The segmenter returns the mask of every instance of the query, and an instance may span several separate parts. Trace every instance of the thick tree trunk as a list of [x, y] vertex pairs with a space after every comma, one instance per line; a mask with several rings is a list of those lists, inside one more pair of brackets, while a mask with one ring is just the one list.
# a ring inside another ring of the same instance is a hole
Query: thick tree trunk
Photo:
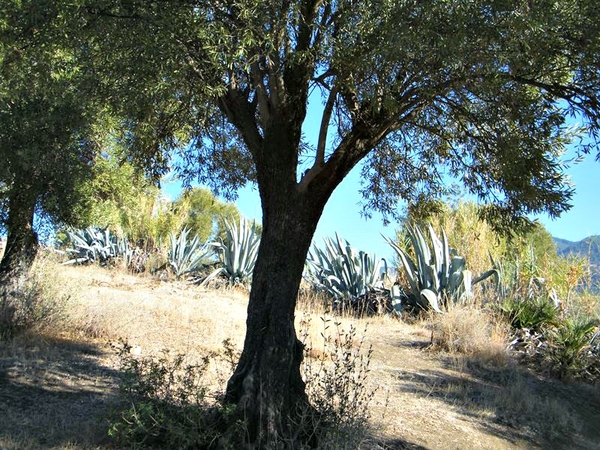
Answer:
[[33, 223], [36, 201], [36, 196], [25, 190], [22, 190], [10, 196], [9, 201], [9, 212], [6, 224], [7, 236], [5, 251], [0, 264], [0, 323], [2, 327], [9, 327], [14, 321], [14, 316], [19, 309], [18, 301], [20, 292], [35, 258], [38, 248], [38, 241], [37, 234], [33, 229]]
[[303, 346], [296, 336], [294, 321], [295, 307], [306, 256], [322, 209], [322, 205], [306, 202], [302, 195], [294, 191], [271, 196], [267, 205], [263, 204], [263, 232], [249, 300], [246, 337], [243, 352], [236, 370], [227, 385], [226, 401], [237, 405], [237, 418], [242, 418], [247, 424], [247, 440], [256, 448], [270, 448], [276, 442], [286, 441], [286, 448], [292, 448], [300, 442], [315, 441], [305, 417], [312, 411], [305, 392], [305, 385], [299, 372], [303, 356]]

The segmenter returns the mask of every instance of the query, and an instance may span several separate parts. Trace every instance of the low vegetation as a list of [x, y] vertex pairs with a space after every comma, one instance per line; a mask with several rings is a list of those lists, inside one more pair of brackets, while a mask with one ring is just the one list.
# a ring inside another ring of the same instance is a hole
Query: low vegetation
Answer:
[[[35, 262], [31, 276], [25, 281], [18, 291], [10, 293], [3, 292], [0, 296], [0, 342], [4, 340], [10, 341], [14, 337], [22, 333], [30, 331], [43, 331], [51, 328], [64, 321], [68, 309], [70, 297], [74, 293], [64, 289], [52, 281], [52, 274], [56, 269], [56, 261], [48, 254], [42, 254]], [[10, 301], [8, 297], [12, 295], [17, 298]]]
[[[490, 448], [519, 448], [553, 443], [553, 448], [585, 448], [600, 437], [592, 425], [599, 417], [593, 412], [600, 380], [600, 332], [598, 326], [598, 298], [582, 288], [585, 270], [573, 270], [568, 277], [551, 272], [576, 263], [537, 255], [534, 246], [511, 254], [487, 247], [490, 267], [477, 285], [471, 280], [468, 256], [457, 257], [449, 239], [456, 231], [441, 229], [441, 240], [430, 225], [426, 235], [419, 226], [410, 226], [408, 244], [390, 242], [398, 256], [397, 278], [391, 279], [388, 263], [353, 248], [339, 237], [325, 241], [325, 251], [315, 247], [309, 257], [296, 328], [305, 347], [302, 373], [313, 408], [300, 415], [299, 434], [282, 436], [281, 448], [301, 448], [318, 442], [319, 448], [392, 448], [412, 442], [430, 448], [447, 448], [426, 434], [439, 431], [438, 409], [469, 428], [457, 448], [469, 448], [474, 435]], [[54, 365], [59, 380], [67, 376], [54, 360], [85, 346], [96, 346], [103, 356], [102, 383], [111, 378], [110, 400], [96, 407], [104, 423], [86, 438], [63, 428], [51, 431], [53, 445], [71, 435], [70, 449], [117, 445], [121, 448], [238, 448], [246, 438], [244, 421], [231, 428], [231, 409], [223, 401], [222, 388], [238, 360], [243, 333], [246, 296], [260, 234], [243, 218], [237, 226], [226, 222], [226, 233], [217, 244], [203, 243], [186, 229], [172, 236], [153, 269], [148, 255], [144, 270], [132, 271], [132, 244], [108, 231], [95, 228], [69, 233], [70, 245], [63, 245], [63, 255], [49, 250], [40, 253], [29, 281], [20, 294], [22, 310], [3, 323], [0, 346], [0, 363], [8, 377], [0, 385], [0, 392], [15, 383], [35, 383], [36, 365]], [[0, 444], [7, 448], [36, 448], [41, 445], [33, 424], [25, 422], [30, 437], [17, 433], [18, 403], [9, 403], [6, 410], [15, 412], [15, 419], [0, 427]], [[385, 306], [365, 308], [374, 298]], [[50, 350], [51, 344], [61, 349], [68, 340], [70, 350]], [[421, 293], [428, 289], [438, 302]]]

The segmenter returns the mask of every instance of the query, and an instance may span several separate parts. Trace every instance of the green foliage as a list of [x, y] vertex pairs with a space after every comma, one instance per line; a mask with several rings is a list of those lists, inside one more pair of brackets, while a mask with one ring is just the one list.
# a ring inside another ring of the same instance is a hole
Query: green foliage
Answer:
[[86, 222], [93, 226], [112, 230], [118, 234], [127, 236], [129, 240], [147, 251], [152, 251], [157, 247], [168, 243], [172, 233], [178, 234], [184, 229], [190, 230], [191, 235], [197, 234], [203, 243], [211, 238], [224, 236], [224, 220], [239, 220], [239, 212], [234, 204], [221, 202], [207, 189], [195, 188], [184, 191], [177, 200], [171, 201], [161, 195], [160, 190], [128, 160], [122, 143], [114, 136], [106, 140], [103, 152], [97, 159], [94, 166], [94, 176], [86, 182], [82, 188], [87, 198], [91, 200], [86, 216]]
[[239, 222], [241, 217], [237, 207], [231, 203], [224, 203], [218, 200], [208, 189], [200, 188], [193, 188], [182, 193], [179, 198], [174, 201], [172, 206], [174, 213], [182, 223], [181, 227], [189, 229], [191, 233], [198, 235], [201, 241], [205, 242], [211, 239], [224, 239], [226, 233], [225, 222], [234, 223]]
[[396, 243], [386, 238], [390, 246], [395, 250], [400, 262], [399, 269], [408, 283], [408, 293], [410, 304], [424, 308], [430, 308], [437, 312], [442, 312], [441, 307], [447, 307], [449, 302], [464, 301], [472, 297], [472, 284], [479, 282], [495, 274], [495, 270], [490, 270], [473, 281], [470, 271], [466, 269], [466, 259], [452, 254], [445, 231], [442, 229], [442, 240], [438, 237], [431, 225], [428, 226], [429, 236], [429, 242], [420, 227], [407, 224], [406, 230], [412, 249], [414, 259], [402, 248]]
[[81, 183], [92, 175], [92, 164], [97, 153], [99, 140], [104, 131], [98, 124], [98, 118], [105, 114], [92, 97], [86, 93], [90, 73], [81, 69], [78, 53], [82, 48], [69, 48], [63, 29], [65, 13], [55, 2], [10, 2], [0, 4], [0, 15], [3, 25], [0, 35], [0, 161], [0, 229], [16, 232], [19, 228], [30, 227], [34, 213], [45, 219], [45, 223], [79, 226], [83, 223], [86, 212], [86, 200], [80, 189]]
[[557, 259], [557, 247], [550, 232], [540, 223], [536, 222], [530, 231], [523, 236], [520, 237], [521, 242], [517, 243], [517, 247], [526, 251], [531, 252], [535, 260], [547, 264]]
[[[86, 219], [89, 225], [109, 229], [121, 235], [126, 235], [136, 243], [142, 236], [150, 237], [146, 231], [149, 227], [147, 220], [151, 219], [154, 199], [158, 197], [159, 191], [126, 157], [126, 150], [114, 132], [102, 142], [102, 152], [95, 160], [93, 170], [93, 176], [81, 187], [89, 201]], [[138, 214], [143, 217], [137, 218]]]
[[[455, 249], [460, 249], [461, 254], [469, 264], [469, 269], [476, 273], [482, 273], [489, 269], [489, 255], [492, 255], [495, 259], [504, 258], [507, 252], [507, 240], [505, 236], [494, 231], [491, 225], [482, 218], [482, 207], [474, 202], [460, 200], [452, 204], [445, 203], [440, 206], [435, 214], [431, 215], [427, 222], [418, 221], [406, 223], [430, 223], [434, 228], [444, 230], [449, 241]], [[405, 230], [399, 229], [398, 238], [403, 234]], [[510, 251], [514, 251], [514, 246]]]
[[508, 298], [501, 302], [499, 306], [500, 310], [505, 314], [512, 327], [516, 329], [527, 329], [538, 332], [549, 326], [557, 324], [559, 312], [554, 302], [546, 297], [536, 297], [523, 299], [513, 298]]
[[328, 238], [324, 240], [325, 246], [324, 250], [314, 246], [309, 252], [306, 264], [306, 278], [316, 289], [327, 293], [340, 303], [352, 305], [358, 302], [359, 298], [365, 296], [374, 290], [383, 288], [383, 280], [387, 272], [387, 265], [384, 259], [378, 260], [375, 255], [371, 255], [363, 251], [357, 251], [351, 247], [348, 241], [344, 241], [336, 234], [336, 239]]
[[[69, 34], [82, 40], [94, 39], [89, 55], [95, 73], [113, 89], [112, 97], [129, 120], [135, 158], [163, 166], [165, 149], [178, 149], [182, 155], [179, 171], [189, 179], [199, 179], [228, 194], [256, 177], [253, 156], [281, 141], [280, 132], [290, 136], [289, 161], [298, 161], [301, 151], [312, 150], [317, 157], [305, 185], [324, 169], [327, 155], [337, 154], [327, 172], [342, 175], [366, 156], [364, 176], [368, 206], [391, 214], [399, 197], [413, 202], [422, 197], [431, 198], [448, 190], [443, 173], [456, 177], [471, 192], [496, 204], [486, 207], [487, 216], [508, 227], [515, 215], [548, 211], [553, 217], [567, 208], [572, 191], [563, 175], [560, 153], [576, 134], [566, 126], [567, 113], [580, 113], [590, 131], [597, 130], [597, 94], [597, 11], [587, 3], [563, 2], [558, 6], [533, 8], [523, 5], [470, 3], [450, 8], [443, 4], [390, 3], [386, 1], [309, 3], [299, 0], [273, 6], [255, 2], [240, 4], [227, 13], [215, 4], [117, 3], [99, 4], [84, 10], [91, 18], [75, 16]], [[316, 149], [299, 140], [309, 92], [320, 91], [325, 106]], [[580, 33], [582, 23], [586, 23], [587, 39], [564, 39], [565, 35]], [[340, 182], [323, 177], [318, 179], [323, 185]], [[288, 175], [296, 174], [296, 164], [290, 164]], [[271, 118], [291, 118], [286, 125]], [[347, 144], [361, 142], [347, 154]], [[337, 123], [329, 118], [345, 118]], [[191, 76], [200, 83], [189, 83]]]
[[211, 244], [219, 256], [220, 262], [223, 265], [210, 274], [203, 282], [203, 284], [207, 283], [211, 280], [220, 275], [225, 275], [230, 285], [240, 284], [245, 285], [249, 283], [251, 279], [256, 261], [260, 242], [260, 236], [254, 224], [251, 226], [245, 218], [240, 218], [239, 226], [234, 223], [225, 222], [226, 232], [226, 236], [224, 240], [220, 242], [214, 242]]
[[[459, 202], [452, 206], [444, 204], [431, 217], [432, 223], [443, 230], [454, 247], [459, 249], [469, 263], [469, 268], [477, 273], [490, 274], [495, 280], [497, 289], [495, 293], [488, 289], [483, 290], [484, 300], [493, 300], [495, 296], [505, 299], [509, 297], [523, 299], [545, 296], [556, 302], [560, 299], [567, 300], [584, 275], [581, 265], [558, 258], [550, 233], [539, 223], [534, 224], [529, 231], [522, 234], [511, 233], [507, 234], [497, 233], [482, 217], [482, 207], [472, 202]], [[403, 229], [397, 233], [397, 244], [413, 257], [410, 239]], [[491, 262], [493, 272], [488, 271]]]
[[597, 322], [581, 316], [574, 317], [568, 317], [559, 322], [557, 327], [548, 331], [547, 336], [549, 343], [548, 355], [561, 376], [567, 376], [571, 374], [578, 374], [590, 363], [590, 359], [586, 353], [590, 348], [591, 341], [597, 326]]
[[200, 240], [199, 236], [195, 235], [193, 239], [187, 240], [191, 230], [183, 229], [178, 236], [174, 233], [170, 233], [170, 245], [168, 251], [168, 266], [178, 279], [192, 272], [197, 270], [203, 265], [208, 264], [212, 255], [212, 250], [208, 244], [203, 244]]
[[210, 406], [205, 396], [207, 390], [202, 384], [202, 378], [208, 366], [211, 356], [207, 356], [197, 364], [187, 364], [183, 355], [172, 357], [167, 353], [157, 359], [147, 358], [137, 358], [126, 355], [122, 356], [124, 376], [121, 389], [127, 401], [127, 407], [112, 414], [109, 436], [121, 447], [144, 449], [157, 448], [169, 448], [186, 449], [209, 448], [217, 441], [218, 434], [209, 414]]
[[115, 135], [105, 140], [102, 153], [97, 159], [94, 166], [94, 175], [81, 187], [90, 202], [86, 212], [87, 222], [90, 226], [109, 229], [121, 236], [126, 236], [131, 242], [147, 251], [152, 251], [162, 242], [166, 241], [170, 232], [178, 232], [181, 226], [181, 221], [177, 221], [170, 203], [161, 196], [160, 189], [156, 186], [128, 160], [123, 144]]

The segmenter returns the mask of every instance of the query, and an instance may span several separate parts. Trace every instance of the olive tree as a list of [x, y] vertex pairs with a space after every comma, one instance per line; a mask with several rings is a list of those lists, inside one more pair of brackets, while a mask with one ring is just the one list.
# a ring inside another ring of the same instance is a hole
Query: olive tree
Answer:
[[[227, 386], [226, 400], [236, 406], [234, 417], [248, 421], [248, 440], [263, 447], [273, 440], [295, 434], [294, 425], [310, 406], [300, 372], [302, 349], [294, 328], [295, 305], [305, 258], [322, 211], [333, 191], [353, 168], [363, 162], [365, 207], [393, 215], [399, 199], [408, 202], [421, 198], [432, 198], [444, 191], [446, 178], [452, 176], [489, 205], [485, 214], [503, 227], [522, 222], [525, 215], [545, 212], [554, 217], [569, 208], [572, 189], [564, 175], [561, 154], [575, 135], [567, 126], [566, 118], [575, 115], [592, 138], [583, 153], [595, 145], [599, 126], [600, 9], [590, 0], [540, 1], [286, 0], [178, 0], [144, 1], [88, 0], [83, 7], [88, 42], [93, 42], [95, 69], [109, 98], [128, 119], [132, 137], [131, 153], [138, 160], [160, 168], [170, 150], [180, 152], [179, 171], [227, 195], [249, 181], [257, 183], [262, 204], [263, 232], [249, 300], [245, 342], [239, 363]], [[302, 136], [309, 100], [322, 99], [320, 123], [305, 132], [315, 135], [312, 146]]]
[[77, 70], [75, 54], [67, 52], [60, 42], [64, 21], [51, 7], [8, 1], [0, 5], [0, 229], [7, 234], [6, 250], [0, 264], [1, 302], [7, 302], [6, 293], [16, 287], [24, 278], [35, 256], [38, 246], [38, 239], [34, 224], [34, 215], [52, 222], [74, 222], [85, 209], [78, 184], [90, 175], [96, 149], [90, 101], [83, 96], [78, 81], [81, 77]]

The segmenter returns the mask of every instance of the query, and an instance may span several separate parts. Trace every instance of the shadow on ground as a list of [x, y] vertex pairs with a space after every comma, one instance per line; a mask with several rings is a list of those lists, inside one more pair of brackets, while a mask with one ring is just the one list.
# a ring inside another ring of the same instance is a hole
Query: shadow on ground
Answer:
[[397, 378], [399, 391], [427, 398], [433, 398], [448, 404], [464, 418], [486, 433], [515, 444], [527, 442], [533, 447], [559, 449], [581, 449], [600, 448], [600, 389], [591, 385], [567, 384], [559, 380], [543, 377], [515, 363], [510, 363], [504, 367], [487, 366], [474, 358], [464, 357], [460, 359], [438, 355], [444, 363], [442, 370], [398, 371]]
[[30, 336], [10, 343], [0, 343], [0, 432], [0, 445], [11, 450], [15, 448], [48, 448], [60, 446], [75, 448], [80, 445], [84, 447], [96, 447], [108, 443], [106, 416], [111, 407], [117, 400], [119, 372], [111, 367], [112, 353], [95, 345], [78, 343], [65, 339], [42, 336]]
[[377, 444], [376, 450], [428, 450], [427, 448], [417, 444], [400, 439], [391, 439], [389, 440], [382, 441]]

